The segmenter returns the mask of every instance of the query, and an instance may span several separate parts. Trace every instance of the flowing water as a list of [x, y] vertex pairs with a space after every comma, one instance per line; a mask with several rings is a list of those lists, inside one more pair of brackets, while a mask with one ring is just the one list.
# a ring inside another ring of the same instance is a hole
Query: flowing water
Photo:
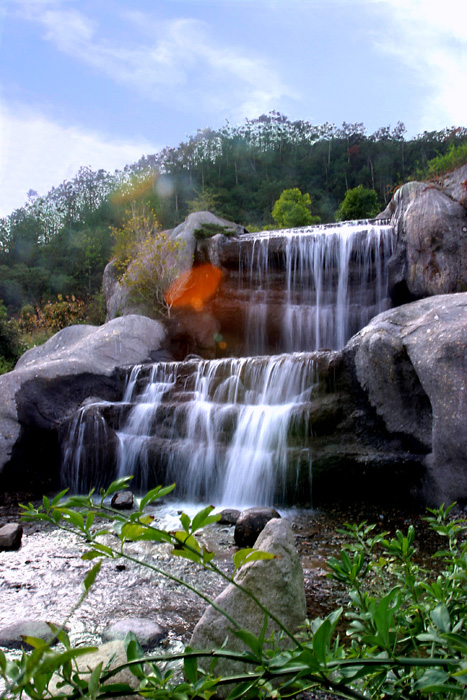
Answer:
[[[279, 300], [281, 307], [281, 322], [278, 335], [277, 346], [280, 352], [314, 351], [322, 348], [339, 349], [374, 316], [388, 308], [387, 289], [388, 285], [387, 264], [393, 249], [393, 228], [385, 223], [373, 224], [366, 221], [250, 234], [241, 237], [239, 245], [239, 288], [245, 287], [251, 294], [246, 313], [245, 354], [254, 355], [266, 353], [268, 345], [267, 328], [272, 306]], [[283, 287], [282, 297], [275, 273], [277, 266], [283, 269], [280, 281]]]
[[[133, 406], [123, 427], [119, 430], [118, 477], [133, 474], [141, 488], [146, 488], [151, 461], [157, 453], [159, 463], [163, 461], [167, 480], [176, 482], [179, 495], [231, 505], [259, 505], [271, 503], [276, 498], [284, 502], [287, 489], [287, 476], [292, 448], [287, 440], [291, 422], [306, 424], [306, 407], [313, 390], [313, 357], [308, 353], [273, 357], [241, 358], [207, 361], [195, 361], [193, 374], [180, 385], [179, 373], [184, 363], [158, 363], [153, 366], [142, 394], [138, 396], [138, 373], [146, 370], [142, 367], [133, 372], [125, 397]], [[157, 436], [153, 435], [157, 425]]]
[[[116, 407], [105, 403], [93, 403], [80, 409], [63, 444], [63, 482], [79, 492], [118, 476], [135, 475], [134, 485], [143, 491], [156, 483], [177, 483], [177, 493], [180, 498], [205, 500], [224, 505], [245, 506], [278, 503], [311, 503], [311, 480], [310, 433], [306, 411], [318, 381], [313, 352], [322, 348], [338, 349], [376, 314], [387, 308], [387, 262], [392, 252], [393, 230], [388, 224], [354, 223], [244, 235], [231, 245], [238, 245], [237, 296], [249, 299], [245, 307], [242, 357], [212, 360], [189, 358], [183, 362], [161, 362], [132, 369], [123, 400]], [[272, 317], [281, 319], [274, 332], [270, 331]], [[266, 354], [271, 345], [278, 350], [272, 355]]]

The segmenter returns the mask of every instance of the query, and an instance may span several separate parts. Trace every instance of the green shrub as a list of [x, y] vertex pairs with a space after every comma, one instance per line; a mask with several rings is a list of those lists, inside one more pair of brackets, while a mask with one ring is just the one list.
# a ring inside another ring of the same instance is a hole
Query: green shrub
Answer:
[[335, 216], [335, 221], [345, 221], [371, 218], [377, 215], [379, 211], [378, 197], [376, 191], [359, 185], [359, 186], [348, 190], [343, 201], [342, 201], [337, 210]]
[[38, 306], [31, 310], [31, 307], [25, 307], [21, 314], [19, 325], [21, 332], [27, 335], [42, 335], [49, 337], [60, 330], [68, 326], [87, 322], [88, 318], [86, 303], [82, 300], [77, 299], [74, 295], [68, 296], [63, 296], [59, 294], [56, 301], [50, 301]]
[[[310, 209], [311, 205], [311, 199], [308, 193], [302, 194], [299, 188], [285, 189], [273, 206], [272, 215], [274, 220], [280, 228], [292, 228], [305, 226], [312, 224], [312, 217]], [[315, 217], [315, 223], [319, 223], [316, 219], [320, 217]]]

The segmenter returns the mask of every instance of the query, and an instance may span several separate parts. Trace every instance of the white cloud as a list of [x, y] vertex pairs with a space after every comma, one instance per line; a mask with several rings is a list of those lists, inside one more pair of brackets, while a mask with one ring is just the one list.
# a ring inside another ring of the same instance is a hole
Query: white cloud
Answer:
[[[170, 102], [185, 108], [196, 103], [199, 108], [241, 112], [245, 116], [255, 116], [259, 113], [275, 108], [283, 96], [293, 96], [274, 68], [268, 61], [243, 47], [230, 46], [215, 36], [207, 23], [184, 17], [169, 21], [160, 21], [139, 11], [127, 11], [122, 19], [128, 25], [126, 43], [112, 41], [105, 37], [105, 29], [79, 11], [61, 4], [59, 0], [20, 0], [19, 9], [23, 18], [36, 23], [44, 29], [43, 38], [55, 45], [58, 50], [91, 67], [98, 73], [155, 101]], [[251, 105], [256, 109], [256, 115], [251, 115]]]
[[89, 166], [96, 170], [102, 168], [111, 172], [139, 159], [142, 155], [156, 152], [161, 147], [144, 141], [121, 140], [73, 126], [66, 127], [51, 121], [46, 117], [18, 105], [9, 108], [4, 105], [0, 112], [0, 216], [5, 216], [24, 204], [28, 190], [32, 189], [43, 195], [66, 179], [72, 178], [82, 166]]
[[465, 78], [467, 74], [467, 18], [463, 0], [443, 0], [442, 5], [436, 0], [384, 0], [374, 8], [385, 14], [384, 30], [378, 39], [377, 44], [382, 50], [395, 56], [412, 74], [415, 80], [424, 88], [425, 94], [419, 109], [419, 130], [431, 130], [453, 125], [467, 125], [467, 100], [465, 96]]

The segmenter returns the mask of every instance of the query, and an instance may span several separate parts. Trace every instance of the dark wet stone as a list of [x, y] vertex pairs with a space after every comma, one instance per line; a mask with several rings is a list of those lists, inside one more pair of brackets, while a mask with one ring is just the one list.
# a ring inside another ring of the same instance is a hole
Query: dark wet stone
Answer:
[[17, 523], [8, 523], [1, 527], [0, 528], [0, 551], [16, 550], [20, 548], [23, 531], [22, 526]]
[[280, 514], [273, 508], [269, 507], [253, 507], [241, 512], [235, 527], [234, 537], [237, 547], [252, 547], [268, 521], [274, 518], [281, 518]]
[[150, 648], [156, 646], [161, 640], [167, 636], [167, 632], [163, 628], [153, 621], [142, 618], [131, 617], [119, 620], [110, 624], [104, 630], [102, 634], [102, 640], [105, 642], [116, 640], [123, 640], [128, 632], [133, 632], [144, 649]]
[[220, 517], [219, 524], [223, 524], [234, 525], [236, 524], [240, 515], [240, 511], [235, 509], [225, 509], [221, 511]]
[[18, 621], [6, 627], [0, 628], [0, 646], [12, 649], [31, 649], [32, 647], [24, 642], [23, 637], [29, 636], [39, 638], [47, 642], [51, 642], [54, 636], [47, 622], [38, 620], [18, 620]]
[[114, 494], [111, 501], [111, 506], [116, 509], [119, 510], [131, 509], [134, 504], [134, 497], [132, 491], [122, 491]]

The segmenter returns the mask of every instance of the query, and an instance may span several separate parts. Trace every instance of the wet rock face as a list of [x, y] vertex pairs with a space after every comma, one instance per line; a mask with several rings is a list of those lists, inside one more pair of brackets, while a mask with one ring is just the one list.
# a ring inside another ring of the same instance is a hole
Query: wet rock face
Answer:
[[467, 165], [437, 183], [411, 182], [400, 187], [386, 211], [381, 216], [391, 214], [396, 233], [396, 246], [389, 264], [389, 290], [395, 304], [401, 304], [432, 295], [461, 292], [467, 290], [467, 227], [466, 192], [463, 185], [467, 180]]
[[162, 325], [146, 317], [129, 316], [116, 319], [98, 328], [91, 326], [72, 326], [59, 332], [43, 345], [27, 351], [19, 360], [14, 371], [0, 377], [0, 394], [2, 398], [0, 409], [0, 474], [10, 488], [49, 488], [56, 485], [60, 457], [57, 436], [60, 427], [89, 395], [112, 401], [118, 400], [122, 394], [124, 377], [117, 372], [119, 367], [152, 360], [165, 342], [165, 332]]
[[412, 440], [412, 444], [427, 449], [428, 454], [425, 463], [429, 473], [424, 483], [424, 500], [438, 503], [458, 500], [467, 501], [467, 435], [465, 429], [467, 416], [467, 293], [439, 296], [418, 301], [380, 315], [350, 341], [346, 349], [347, 356], [354, 364], [356, 376], [369, 401], [389, 432]]
[[120, 510], [131, 510], [134, 505], [134, 497], [132, 491], [122, 491], [114, 494], [111, 501], [111, 507]]

